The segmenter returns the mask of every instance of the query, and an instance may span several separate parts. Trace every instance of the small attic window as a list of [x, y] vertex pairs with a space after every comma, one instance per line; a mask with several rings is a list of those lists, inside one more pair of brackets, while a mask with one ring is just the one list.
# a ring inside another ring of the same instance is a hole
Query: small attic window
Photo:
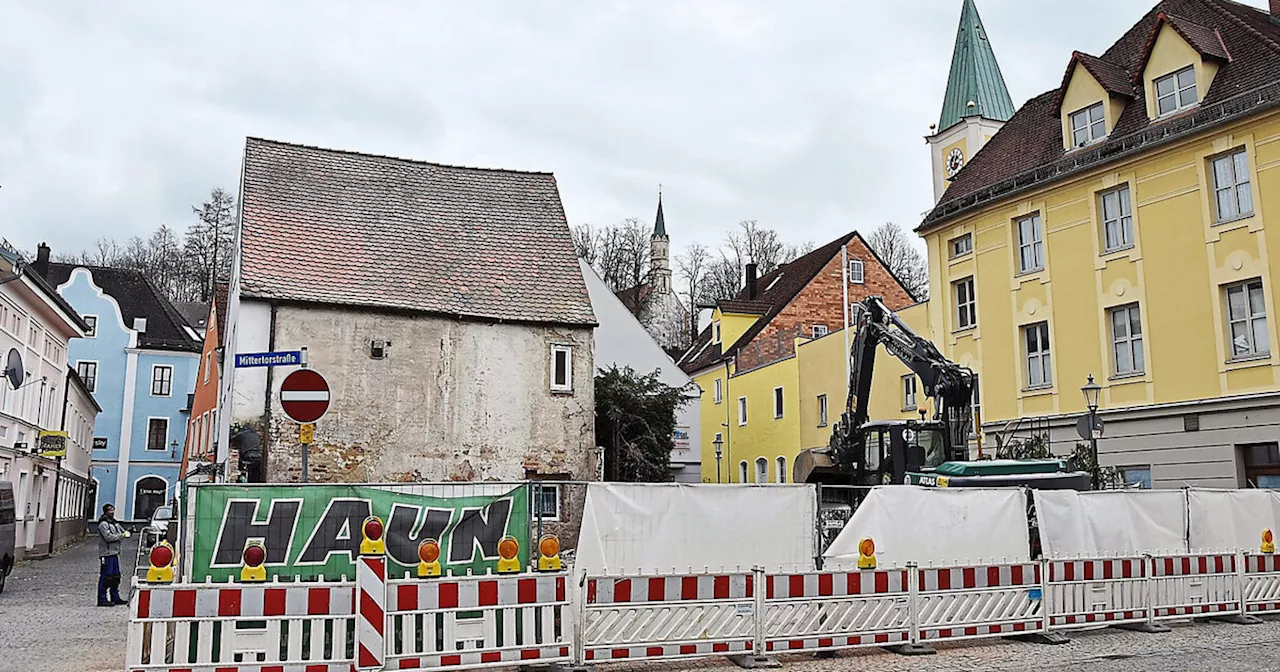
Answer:
[[1080, 147], [1105, 138], [1106, 134], [1106, 127], [1103, 103], [1099, 102], [1079, 111], [1075, 112], [1070, 115], [1072, 134], [1072, 143], [1074, 147]]
[[1183, 69], [1155, 80], [1155, 87], [1157, 103], [1157, 112], [1159, 116], [1165, 116], [1193, 106], [1197, 101], [1197, 92], [1194, 66], [1189, 66]]
[[142, 333], [146, 333], [147, 329], [147, 319], [144, 317], [135, 317], [133, 321], [133, 330]]
[[721, 343], [721, 325], [719, 321], [716, 321], [713, 325], [713, 343]]

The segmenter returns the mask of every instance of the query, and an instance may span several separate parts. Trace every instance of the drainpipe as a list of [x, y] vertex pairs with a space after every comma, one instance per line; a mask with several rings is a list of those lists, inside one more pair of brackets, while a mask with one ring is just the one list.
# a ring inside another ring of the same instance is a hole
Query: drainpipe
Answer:
[[[47, 552], [51, 556], [55, 548], [56, 530], [58, 522], [59, 496], [63, 457], [59, 456], [56, 460], [53, 491], [52, 521], [50, 531], [50, 536]], [[64, 374], [64, 402], [59, 426], [61, 431], [67, 431], [66, 419], [69, 401], [70, 376]], [[68, 438], [67, 444], [71, 443]]]
[[725, 429], [726, 459], [730, 472], [727, 479], [728, 483], [733, 483], [733, 478], [736, 468], [732, 460], [732, 444], [730, 440], [731, 424], [731, 407], [737, 403], [730, 393], [730, 363], [727, 358], [724, 363], [725, 369], [725, 398], [726, 416]]

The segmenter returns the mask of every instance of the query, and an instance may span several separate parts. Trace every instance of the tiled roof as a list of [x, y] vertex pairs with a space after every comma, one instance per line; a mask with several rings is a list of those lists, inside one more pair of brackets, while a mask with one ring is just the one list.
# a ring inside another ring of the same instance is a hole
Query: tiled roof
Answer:
[[229, 286], [227, 281], [217, 281], [215, 285], [214, 307], [216, 324], [218, 336], [218, 345], [222, 347], [225, 336], [225, 329]]
[[206, 324], [209, 308], [209, 302], [175, 302], [175, 307], [189, 326], [198, 330], [202, 330], [206, 328]]
[[242, 212], [242, 292], [245, 296], [302, 302], [384, 308], [504, 321], [594, 326], [595, 319], [574, 250], [553, 174], [458, 167], [249, 138], [245, 152]]
[[1230, 57], [1217, 29], [1208, 27], [1183, 18], [1167, 14], [1161, 14], [1158, 18], [1150, 39], [1151, 43], [1144, 54], [1144, 62], [1150, 55], [1150, 49], [1162, 23], [1167, 23], [1193, 47], [1201, 55], [1218, 59], [1224, 61], [1231, 61]]
[[1150, 40], [1160, 21], [1167, 21], [1170, 15], [1178, 17], [1184, 28], [1191, 24], [1214, 28], [1231, 60], [1221, 65], [1200, 106], [1188, 112], [1153, 122], [1146, 117], [1145, 91], [1138, 85], [1108, 138], [1068, 153], [1063, 149], [1056, 88], [1029, 100], [962, 169], [917, 230], [922, 232], [987, 204], [1104, 164], [1143, 152], [1160, 145], [1280, 105], [1280, 29], [1264, 11], [1224, 0], [1165, 0], [1154, 7], [1099, 58], [1126, 70], [1135, 78], [1141, 76]]
[[1111, 95], [1133, 98], [1135, 94], [1135, 88], [1130, 73], [1121, 66], [1082, 52], [1074, 52], [1066, 70], [1062, 84], [1058, 90], [1055, 105], [1055, 110], [1060, 111], [1062, 100], [1075, 69], [1077, 62]]
[[172, 303], [138, 270], [50, 262], [47, 279], [53, 286], [60, 286], [68, 281], [74, 268], [85, 268], [91, 272], [93, 283], [114, 299], [120, 308], [126, 327], [132, 328], [135, 318], [145, 318], [147, 323], [146, 332], [138, 335], [138, 346], [147, 349], [199, 352], [202, 345], [189, 334], [187, 324]]
[[744, 346], [752, 341], [778, 313], [812, 281], [840, 250], [842, 246], [855, 237], [858, 233], [850, 233], [757, 279], [758, 294], [755, 299], [747, 299], [748, 290], [744, 287], [733, 299], [722, 300], [717, 304], [722, 311], [741, 312], [763, 315], [737, 341], [726, 348], [711, 342], [712, 337], [710, 325], [702, 331], [695, 342], [678, 363], [683, 370], [690, 373], [707, 368], [721, 361], [739, 347]]

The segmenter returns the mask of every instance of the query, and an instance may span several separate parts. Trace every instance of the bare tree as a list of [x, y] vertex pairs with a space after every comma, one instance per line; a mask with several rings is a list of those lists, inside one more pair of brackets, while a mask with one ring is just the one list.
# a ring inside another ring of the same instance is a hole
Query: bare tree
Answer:
[[893, 274], [901, 283], [914, 300], [919, 301], [928, 300], [929, 282], [927, 261], [910, 235], [900, 226], [892, 222], [885, 222], [875, 229], [868, 239], [868, 243]]
[[705, 287], [708, 273], [712, 260], [710, 252], [706, 246], [694, 242], [674, 258], [677, 275], [683, 283], [684, 290], [679, 292], [687, 303], [690, 322], [689, 331], [692, 337], [696, 338], [697, 326], [698, 304], [705, 301]]
[[209, 199], [200, 205], [191, 207], [198, 221], [188, 227], [183, 245], [183, 255], [189, 271], [186, 284], [191, 286], [185, 293], [192, 293], [201, 301], [211, 300], [217, 279], [230, 270], [234, 235], [235, 211], [235, 197], [221, 188], [213, 188], [210, 193]]
[[595, 228], [588, 224], [578, 225], [571, 230], [576, 254], [591, 266], [610, 289], [616, 293], [623, 293], [624, 302], [637, 317], [643, 314], [648, 300], [648, 293], [640, 291], [643, 284], [648, 280], [651, 258], [650, 233], [647, 227], [635, 218], [630, 218], [610, 226]]
[[719, 250], [719, 258], [711, 261], [708, 267], [705, 283], [705, 298], [712, 300], [733, 298], [743, 287], [746, 263], [756, 263], [759, 276], [767, 274], [815, 249], [811, 242], [796, 244], [785, 244], [775, 230], [762, 227], [754, 219], [739, 222], [738, 228], [729, 232]]

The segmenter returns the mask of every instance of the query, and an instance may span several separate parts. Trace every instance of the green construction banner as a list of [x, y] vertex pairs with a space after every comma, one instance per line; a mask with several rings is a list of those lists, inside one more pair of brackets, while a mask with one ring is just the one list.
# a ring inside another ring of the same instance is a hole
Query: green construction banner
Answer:
[[398, 576], [417, 570], [419, 542], [431, 538], [440, 541], [440, 564], [445, 571], [483, 573], [497, 565], [499, 540], [508, 535], [519, 541], [519, 557], [523, 567], [529, 563], [528, 486], [515, 486], [502, 493], [451, 497], [432, 497], [373, 486], [315, 485], [298, 486], [201, 485], [195, 491], [191, 581], [239, 579], [245, 545], [254, 539], [265, 544], [267, 576], [296, 579], [352, 577], [362, 538], [361, 527], [368, 515], [378, 515], [384, 522], [389, 575]]

